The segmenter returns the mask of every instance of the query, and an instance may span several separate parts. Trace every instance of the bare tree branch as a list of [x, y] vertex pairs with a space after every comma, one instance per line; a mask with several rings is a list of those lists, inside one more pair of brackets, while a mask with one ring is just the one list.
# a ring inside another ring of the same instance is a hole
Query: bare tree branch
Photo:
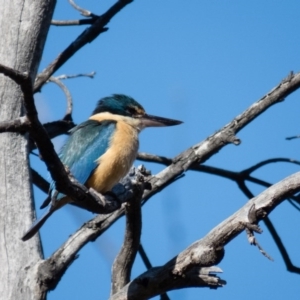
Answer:
[[286, 158], [275, 158], [271, 159], [268, 159], [258, 163], [251, 167], [242, 171], [243, 173], [248, 174], [249, 174], [262, 167], [268, 164], [280, 162], [285, 162], [292, 163], [298, 165], [300, 165], [300, 161], [292, 159]]
[[[143, 196], [144, 202], [175, 179], [176, 177], [189, 168], [193, 168], [197, 164], [203, 161], [211, 156], [228, 143], [234, 140], [231, 136], [236, 132], [246, 125], [257, 116], [272, 105], [280, 101], [285, 96], [293, 91], [300, 86], [300, 73], [298, 73], [289, 81], [284, 81], [278, 86], [256, 103], [251, 106], [243, 113], [222, 129], [202, 142], [194, 146], [183, 152], [174, 159], [172, 161], [171, 165], [155, 176], [153, 176], [148, 180], [151, 184], [152, 188], [151, 192], [145, 191]], [[82, 245], [97, 238], [124, 214], [124, 205], [120, 209], [109, 215], [103, 216], [97, 216], [86, 224], [73, 235], [71, 241], [67, 241], [66, 244], [71, 243]], [[92, 226], [93, 230], [89, 230]]]
[[[207, 139], [184, 152], [172, 160], [172, 164], [163, 171], [155, 176], [151, 177], [152, 191], [143, 193], [146, 201], [154, 194], [172, 181], [183, 172], [188, 169], [196, 163], [202, 162], [215, 153], [225, 145], [232, 142], [239, 143], [239, 140], [233, 135], [237, 132], [257, 116], [265, 110], [299, 87], [299, 73], [286, 80], [273, 90], [265, 97], [253, 105], [241, 115], [236, 118], [222, 129]], [[186, 277], [195, 265], [206, 266], [210, 266], [217, 263], [222, 259], [223, 253], [223, 246], [243, 230], [246, 228], [247, 220], [240, 220], [241, 212], [239, 217], [234, 216], [230, 218], [230, 222], [223, 221], [222, 225], [223, 231], [218, 226], [219, 230], [213, 229], [214, 235], [219, 237], [219, 241], [212, 244], [206, 237], [194, 244], [164, 266], [154, 270], [159, 273], [155, 281], [155, 285], [148, 277], [147, 272], [141, 276], [138, 280], [131, 283], [123, 289], [129, 296], [132, 289], [140, 291], [142, 296], [145, 291], [145, 286], [141, 287], [141, 281], [150, 280], [147, 284], [148, 288], [153, 283], [153, 288], [161, 280], [171, 280], [171, 283], [163, 285], [171, 289], [186, 286], [191, 286], [192, 281], [194, 285], [207, 286], [214, 284], [220, 287], [223, 283], [217, 278], [211, 282], [207, 281], [195, 282], [194, 277]], [[86, 228], [85, 224], [77, 233], [72, 236], [72, 241], [82, 246], [87, 240], [91, 240], [97, 237], [124, 213], [124, 205], [121, 209], [108, 216], [96, 217]], [[30, 86], [28, 87], [27, 77], [20, 74], [11, 74], [10, 71], [5, 70], [6, 74], [20, 82], [25, 98], [25, 104], [27, 111], [29, 120], [35, 129], [35, 139], [42, 151], [44, 146], [37, 135], [40, 129], [37, 118]], [[270, 203], [262, 208], [255, 206], [258, 221], [260, 219], [283, 200], [284, 192], [278, 196], [275, 191]], [[287, 188], [293, 192], [299, 191], [299, 182], [297, 187], [292, 182], [288, 182], [283, 188]], [[172, 267], [172, 272], [166, 279], [161, 271], [165, 266], [169, 271]], [[71, 252], [75, 255], [63, 256], [68, 258], [70, 263], [76, 256], [75, 252]], [[69, 264], [63, 260], [64, 272]], [[177, 280], [176, 286], [173, 285], [174, 279], [174, 275]], [[161, 294], [165, 291], [156, 290], [155, 293]], [[153, 293], [153, 290], [147, 288], [148, 293]], [[271, 192], [276, 184], [267, 190]], [[91, 231], [90, 226], [92, 226], [97, 229]], [[222, 236], [217, 235], [218, 232], [223, 232]], [[64, 174], [65, 170], [61, 170], [61, 174]], [[181, 275], [185, 274], [184, 281]], [[258, 204], [256, 200], [253, 203]], [[238, 218], [239, 222], [235, 223]], [[254, 199], [259, 199], [259, 196]]]
[[218, 267], [212, 266], [214, 267], [203, 267], [205, 268], [194, 267], [183, 276], [172, 276], [170, 268], [159, 267], [153, 268], [135, 279], [118, 292], [110, 297], [110, 300], [119, 300], [134, 299], [145, 300], [157, 295], [166, 290], [170, 291], [171, 290], [190, 287], [203, 287], [216, 288], [224, 286], [226, 282], [213, 274], [221, 272], [223, 271]]
[[0, 122], [0, 133], [7, 132], [25, 132], [29, 130], [29, 127], [30, 123], [27, 118], [26, 116], [23, 116], [19, 118], [14, 120]]
[[[203, 161], [215, 153], [222, 147], [228, 143], [233, 142], [237, 143], [238, 139], [233, 136], [237, 132], [257, 116], [269, 107], [279, 101], [285, 96], [295, 90], [300, 84], [300, 75], [296, 74], [293, 78], [285, 81], [231, 122], [222, 129], [207, 139], [184, 152], [172, 160], [172, 164], [163, 171], [150, 179], [153, 189], [149, 192], [144, 192], [144, 196], [147, 199], [161, 189], [184, 171], [198, 163]], [[224, 228], [223, 234], [220, 238], [219, 242], [210, 243], [207, 237], [195, 243], [163, 267], [154, 270], [160, 274], [156, 277], [154, 287], [160, 280], [166, 280], [171, 283], [163, 285], [169, 289], [191, 285], [191, 281], [194, 285], [207, 286], [220, 286], [224, 283], [216, 277], [211, 281], [211, 276], [205, 281], [197, 275], [198, 280], [202, 280], [195, 282], [195, 277], [182, 277], [182, 273], [188, 274], [188, 270], [192, 268], [191, 266], [210, 266], [217, 263], [223, 256], [223, 246], [247, 227], [248, 214], [246, 220], [240, 220], [235, 224], [236, 219], [233, 216], [230, 221], [219, 227]], [[76, 256], [76, 254], [87, 242], [95, 239], [114, 223], [118, 218], [124, 214], [124, 204], [120, 209], [109, 215], [103, 216], [98, 216], [83, 226], [56, 252], [57, 257], [52, 256], [51, 261], [58, 264], [58, 270], [66, 270], [68, 265]], [[134, 283], [134, 290], [141, 288], [140, 280], [144, 281], [145, 275], [142, 275], [140, 279], [134, 281], [121, 290], [129, 294]], [[271, 208], [258, 212], [257, 211], [258, 218], [268, 212]], [[171, 265], [172, 271], [172, 275], [168, 270], [167, 280], [165, 277], [165, 267], [169, 270]], [[161, 295], [168, 289], [156, 291], [154, 292]], [[297, 190], [290, 184], [289, 189], [290, 187], [293, 192]], [[199, 253], [195, 245], [201, 245]], [[174, 275], [177, 280], [174, 287]], [[142, 287], [143, 293], [145, 288], [146, 287]], [[272, 190], [273, 186], [267, 190]], [[217, 229], [212, 231], [216, 233]]]
[[[255, 215], [256, 222], [261, 220], [286, 198], [292, 194], [300, 191], [300, 171], [277, 183], [249, 201], [239, 210], [210, 231], [205, 237], [195, 242], [182, 252], [163, 266], [152, 269], [144, 273], [132, 281], [116, 294], [111, 297], [110, 300], [124, 299], [148, 299], [165, 291], [191, 286], [190, 281], [190, 272], [196, 267], [201, 270], [201, 267], [207, 267], [212, 266], [218, 263], [222, 260], [224, 253], [223, 247], [248, 227], [252, 229], [254, 228], [249, 219], [249, 215]], [[221, 286], [225, 283], [221, 281], [215, 276], [214, 285]], [[185, 279], [185, 283], [179, 280]], [[207, 282], [205, 286], [210, 286]]]
[[286, 137], [286, 140], [290, 140], [298, 138], [300, 138], [300, 135], [295, 135], [297, 136]]
[[140, 242], [139, 248], [138, 250], [142, 260], [144, 263], [147, 270], [148, 270], [153, 267], [152, 266], [152, 265], [144, 249], [144, 248]]
[[281, 239], [274, 226], [268, 217], [264, 221], [264, 222], [271, 234], [276, 244], [285, 263], [286, 267], [288, 271], [293, 273], [300, 274], [300, 268], [295, 266], [294, 265], [291, 260], [287, 251]]
[[[143, 246], [142, 245], [141, 243], [139, 246], [138, 252], [139, 251], [140, 256], [145, 265], [147, 270], [150, 270], [152, 267], [152, 265], [145, 251]], [[170, 300], [170, 299], [167, 293], [164, 293], [160, 295], [160, 300]]]
[[89, 18], [90, 19], [76, 20], [67, 20], [63, 21], [59, 20], [52, 20], [51, 23], [53, 25], [61, 26], [78, 25], [83, 25], [92, 24], [100, 17], [88, 10], [82, 8], [76, 4], [73, 0], [69, 0], [69, 2], [72, 6], [74, 8], [80, 12], [80, 14], [84, 16]]
[[[300, 210], [299, 203], [300, 203], [299, 199], [299, 195], [292, 197], [291, 201], [289, 198], [288, 200], [291, 205], [299, 212], [300, 212]], [[298, 200], [297, 201], [295, 204], [294, 199]]]
[[82, 8], [76, 4], [73, 0], [69, 0], [69, 2], [72, 6], [74, 8], [80, 12], [80, 14], [86, 17], [98, 17], [98, 16], [92, 13], [92, 12]]
[[57, 78], [52, 76], [53, 77], [50, 77], [48, 81], [56, 84], [61, 88], [65, 95], [67, 100], [67, 109], [65, 114], [65, 118], [72, 120], [72, 119], [71, 115], [72, 117], [73, 102], [71, 94], [68, 88]]
[[175, 178], [196, 164], [202, 163], [220, 150], [221, 148], [230, 143], [239, 144], [239, 139], [234, 135], [237, 133], [248, 124], [271, 106], [281, 101], [290, 94], [300, 87], [300, 73], [295, 74], [291, 74], [278, 85], [274, 88], [266, 95], [252, 105], [240, 115], [220, 130], [200, 143], [188, 149], [180, 154], [172, 160], [172, 164], [156, 175], [150, 180], [152, 187], [152, 191], [146, 191], [144, 197], [145, 202], [152, 196], [158, 192]]
[[[288, 271], [295, 273], [300, 274], [300, 268], [295, 266], [294, 266], [282, 241], [274, 226], [268, 216], [266, 216], [263, 220], [263, 221], [273, 238], [279, 250]], [[244, 185], [242, 188], [243, 193], [250, 199], [254, 197], [254, 196], [250, 190]], [[292, 199], [292, 196], [288, 197]]]
[[[288, 158], [271, 158], [273, 159], [268, 159], [258, 163], [251, 167], [240, 172], [235, 172], [222, 169], [205, 165], [195, 165], [191, 166], [190, 170], [200, 171], [203, 172], [220, 175], [225, 174], [225, 177], [232, 177], [228, 174], [234, 173], [232, 174], [238, 174], [242, 173], [248, 175], [258, 169], [268, 164], [280, 162], [285, 162], [292, 163], [298, 165], [300, 165], [300, 161], [294, 159]], [[167, 166], [171, 164], [173, 160], [170, 158], [165, 157], [151, 154], [142, 152], [138, 152], [137, 159], [141, 161], [159, 163]], [[225, 171], [224, 173], [221, 171]], [[235, 177], [235, 175], [232, 176]]]
[[76, 126], [73, 122], [72, 120], [66, 119], [64, 117], [64, 119], [43, 124], [43, 126], [45, 129], [50, 139], [52, 139], [60, 135], [67, 134], [68, 134], [69, 130]]
[[43, 178], [40, 174], [33, 169], [31, 167], [31, 173], [33, 185], [34, 184], [41, 190], [45, 193], [47, 194], [49, 190], [50, 185], [48, 181]]
[[60, 80], [69, 79], [71, 79], [81, 77], [88, 77], [92, 79], [95, 77], [96, 73], [97, 72], [93, 71], [89, 73], [82, 73], [71, 75], [67, 75], [65, 74], [54, 77], [58, 79]]
[[142, 225], [141, 200], [142, 196], [143, 188], [140, 188], [138, 192], [133, 199], [125, 205], [126, 224], [124, 241], [119, 253], [118, 254], [115, 259], [112, 268], [112, 276], [111, 295], [114, 294], [126, 285], [130, 280], [131, 270], [140, 244], [140, 240]]
[[274, 261], [274, 260], [271, 256], [267, 254], [265, 250], [261, 247], [254, 235], [252, 231], [247, 228], [245, 228], [246, 233], [248, 238], [249, 243], [252, 245], [258, 246], [257, 247], [262, 254], [263, 255], [267, 258], [272, 261]]
[[[102, 232], [112, 225], [111, 218], [117, 218], [121, 216], [123, 210], [118, 210], [113, 213], [108, 215], [99, 215], [92, 220], [86, 223], [63, 244], [57, 251], [53, 253], [51, 257], [39, 263], [37, 267], [39, 273], [38, 277], [41, 285], [45, 290], [54, 289], [64, 273], [72, 262], [76, 259], [77, 255], [81, 248], [91, 241], [95, 240], [99, 234], [99, 230]], [[133, 168], [127, 177], [123, 178], [120, 184], [116, 185], [113, 190], [121, 202], [131, 202], [137, 203], [143, 193], [144, 185], [139, 183], [141, 176], [143, 176], [143, 168]], [[122, 203], [122, 207], [125, 209], [126, 204]], [[134, 236], [134, 243], [137, 243], [137, 239]]]
[[[271, 159], [268, 159], [258, 163], [251, 167], [241, 171], [237, 172], [206, 165], [192, 165], [189, 170], [197, 171], [219, 176], [235, 181], [243, 192], [244, 187], [246, 181], [252, 182], [261, 185], [265, 187], [270, 187], [272, 184], [249, 175], [259, 168], [260, 168], [268, 164], [280, 162], [285, 162], [300, 165], [300, 161], [294, 159], [286, 158], [275, 158]], [[172, 163], [172, 159], [165, 157], [155, 155], [146, 153], [138, 153], [137, 159], [143, 161], [154, 162], [168, 166]], [[291, 196], [288, 200], [298, 211], [300, 208], [293, 203], [300, 203], [299, 198], [295, 196]], [[251, 199], [254, 196], [250, 196]]]
[[0, 72], [9, 77], [19, 84], [24, 96], [24, 106], [26, 110], [26, 115], [29, 122], [30, 122], [29, 131], [32, 138], [35, 142], [40, 152], [42, 158], [46, 164], [50, 172], [53, 179], [56, 183], [56, 188], [61, 192], [71, 197], [74, 202], [78, 205], [96, 213], [106, 213], [111, 212], [119, 207], [116, 201], [113, 203], [109, 197], [104, 197], [92, 191], [87, 189], [84, 185], [80, 184], [76, 179], [66, 172], [65, 168], [55, 152], [53, 145], [47, 134], [46, 130], [41, 124], [38, 118], [33, 96], [31, 78], [26, 74], [22, 73], [0, 64]]
[[65, 26], [84, 25], [88, 25], [92, 24], [97, 20], [93, 18], [91, 18], [89, 19], [71, 20], [53, 20], [51, 21], [51, 25], [60, 26]]
[[84, 30], [82, 34], [80, 34], [74, 42], [73, 42], [50, 64], [37, 76], [34, 88], [34, 92], [39, 91], [44, 83], [48, 80], [53, 73], [57, 70], [70, 58], [80, 49], [88, 43], [90, 43], [100, 34], [108, 30], [105, 27], [114, 16], [122, 9], [128, 4], [134, 0], [118, 0], [108, 11], [99, 17], [97, 19], [90, 27]]

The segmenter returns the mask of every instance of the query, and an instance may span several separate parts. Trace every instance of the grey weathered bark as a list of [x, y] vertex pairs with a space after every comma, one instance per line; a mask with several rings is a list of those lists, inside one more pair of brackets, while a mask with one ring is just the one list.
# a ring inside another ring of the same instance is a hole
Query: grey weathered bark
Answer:
[[[16, 133], [0, 133], [0, 140], [1, 153], [0, 158], [0, 262], [1, 267], [0, 278], [0, 299], [45, 299], [45, 294], [37, 287], [33, 267], [42, 258], [42, 253], [39, 236], [24, 244], [20, 239], [25, 229], [29, 227], [34, 216], [33, 209], [33, 201], [28, 155], [28, 143], [27, 136]], [[55, 5], [55, 0], [32, 1], [20, 0], [0, 0], [0, 34], [1, 38], [0, 47], [0, 63], [13, 68], [22, 72], [28, 72], [33, 81], [36, 75]], [[23, 114], [22, 93], [19, 86], [7, 77], [0, 75], [0, 121], [12, 120], [18, 118]]]

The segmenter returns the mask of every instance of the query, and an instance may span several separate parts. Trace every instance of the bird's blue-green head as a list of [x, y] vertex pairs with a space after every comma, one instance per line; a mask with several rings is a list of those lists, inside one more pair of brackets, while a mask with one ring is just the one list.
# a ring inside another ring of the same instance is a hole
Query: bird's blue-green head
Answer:
[[143, 107], [136, 101], [132, 98], [128, 96], [120, 94], [114, 94], [114, 95], [107, 97], [103, 98], [98, 102], [96, 107], [94, 111], [93, 110], [93, 115], [99, 113], [108, 112], [114, 114], [130, 117], [133, 117], [137, 115], [141, 115], [145, 114], [145, 111]]
[[147, 127], [170, 126], [177, 125], [182, 123], [181, 121], [164, 118], [150, 115], [146, 114], [144, 108], [136, 101], [132, 98], [128, 96], [121, 94], [115, 94], [108, 97], [103, 98], [99, 100], [95, 109], [91, 115], [95, 115], [101, 113], [110, 113], [116, 115], [132, 118], [136, 120], [140, 124], [141, 129]]

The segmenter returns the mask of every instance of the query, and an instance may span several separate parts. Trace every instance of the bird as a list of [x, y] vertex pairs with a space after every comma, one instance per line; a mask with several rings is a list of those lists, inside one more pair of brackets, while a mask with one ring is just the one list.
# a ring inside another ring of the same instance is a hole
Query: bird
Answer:
[[[90, 118], [69, 131], [69, 136], [59, 153], [59, 157], [64, 165], [77, 180], [88, 188], [92, 188], [102, 194], [109, 193], [113, 187], [128, 173], [137, 155], [139, 144], [138, 135], [143, 128], [151, 127], [171, 126], [181, 124], [181, 121], [155, 116], [147, 114], [141, 104], [140, 104], [131, 97], [121, 94], [114, 94], [111, 96], [105, 97], [99, 100]], [[70, 197], [56, 190], [55, 183], [52, 179], [48, 195], [41, 208], [49, 207], [42, 217], [36, 220], [21, 239], [25, 241], [29, 239], [35, 235], [46, 221], [54, 212], [73, 200]]]

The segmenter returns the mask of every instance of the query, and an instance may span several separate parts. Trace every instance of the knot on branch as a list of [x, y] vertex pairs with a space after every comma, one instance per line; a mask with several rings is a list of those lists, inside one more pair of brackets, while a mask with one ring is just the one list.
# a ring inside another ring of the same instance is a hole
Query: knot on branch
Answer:
[[223, 259], [225, 252], [224, 247], [220, 246], [214, 247], [199, 247], [187, 249], [187, 252], [185, 251], [178, 255], [178, 257], [174, 259], [176, 264], [172, 270], [172, 274], [176, 276], [186, 276], [186, 273], [195, 267], [209, 267], [217, 264]]

